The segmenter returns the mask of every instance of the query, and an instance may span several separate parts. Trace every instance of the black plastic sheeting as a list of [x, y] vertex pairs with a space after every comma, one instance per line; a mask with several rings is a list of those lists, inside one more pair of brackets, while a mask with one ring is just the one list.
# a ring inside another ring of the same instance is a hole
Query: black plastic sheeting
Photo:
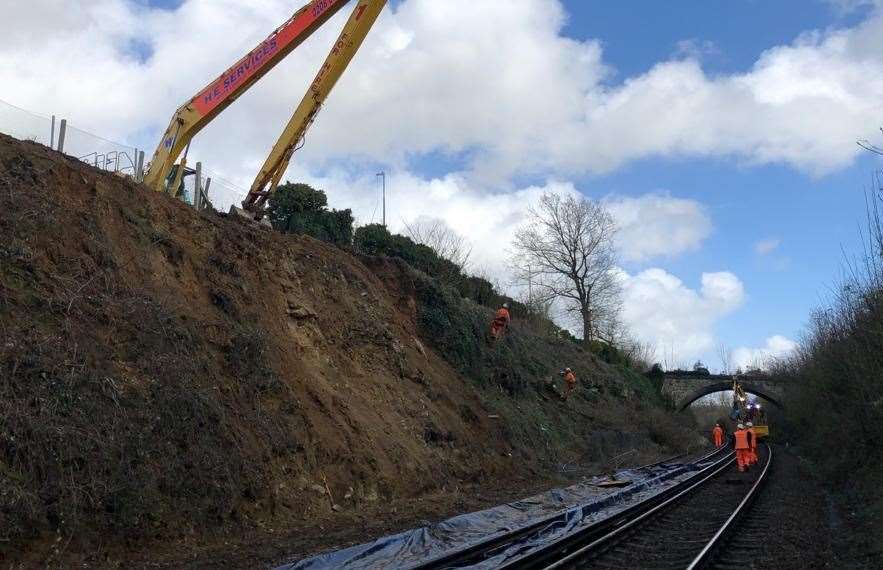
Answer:
[[276, 570], [359, 570], [379, 568], [415, 568], [434, 560], [492, 541], [519, 529], [536, 526], [520, 539], [494, 552], [493, 557], [471, 566], [477, 568], [494, 568], [578, 529], [611, 516], [637, 501], [646, 499], [681, 481], [708, 464], [707, 456], [692, 463], [667, 463], [616, 472], [616, 479], [632, 481], [628, 486], [616, 488], [597, 486], [606, 479], [597, 477], [569, 487], [547, 491], [528, 498], [477, 512], [457, 516], [447, 520], [378, 539], [372, 542], [330, 552], [279, 567]]

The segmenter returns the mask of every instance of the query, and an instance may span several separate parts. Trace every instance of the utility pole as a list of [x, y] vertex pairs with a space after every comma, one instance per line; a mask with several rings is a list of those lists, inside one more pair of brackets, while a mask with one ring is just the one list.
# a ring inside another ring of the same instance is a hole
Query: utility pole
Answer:
[[533, 303], [532, 284], [532, 267], [528, 264], [528, 290], [529, 288], [528, 297], [528, 302], [531, 310], [536, 310]]
[[385, 171], [381, 171], [375, 175], [381, 177], [382, 189], [382, 223], [385, 228], [386, 226], [386, 210], [385, 187]]

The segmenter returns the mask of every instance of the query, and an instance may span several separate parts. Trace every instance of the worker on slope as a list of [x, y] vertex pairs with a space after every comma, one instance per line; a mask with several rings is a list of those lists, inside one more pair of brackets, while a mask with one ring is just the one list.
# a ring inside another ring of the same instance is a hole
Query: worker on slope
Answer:
[[723, 446], [723, 441], [724, 431], [720, 423], [716, 423], [712, 431], [713, 439], [716, 448], [719, 448]]
[[577, 380], [575, 375], [572, 370], [568, 367], [562, 372], [564, 379], [565, 383], [564, 390], [561, 397], [562, 401], [566, 401], [571, 393], [575, 390]]
[[737, 429], [734, 433], [736, 458], [738, 471], [743, 472], [749, 469], [750, 461], [750, 439], [751, 435], [749, 431], [745, 429], [745, 425], [739, 422]]
[[509, 303], [503, 303], [501, 307], [497, 311], [491, 325], [490, 334], [493, 341], [499, 340], [499, 339], [508, 327], [511, 321], [509, 310]]
[[759, 460], [757, 452], [757, 433], [755, 430], [751, 421], [746, 422], [746, 428], [750, 435], [750, 443], [749, 464], [752, 465], [756, 464]]

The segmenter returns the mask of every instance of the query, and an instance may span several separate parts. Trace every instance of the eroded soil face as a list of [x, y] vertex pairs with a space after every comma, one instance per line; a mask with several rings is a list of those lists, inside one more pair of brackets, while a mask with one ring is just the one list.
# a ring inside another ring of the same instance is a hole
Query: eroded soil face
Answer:
[[[309, 238], [284, 235], [263, 227], [212, 213], [198, 214], [184, 204], [35, 145], [0, 136], [0, 516], [0, 562], [42, 565], [80, 560], [109, 565], [133, 555], [147, 561], [154, 544], [158, 560], [170, 554], [175, 559], [263, 535], [272, 550], [278, 536], [301, 530], [310, 538], [297, 547], [306, 550], [352, 537], [342, 530], [361, 524], [365, 535], [412, 520], [394, 510], [398, 504], [429, 517], [530, 488], [560, 480], [556, 465], [601, 462], [629, 448], [648, 458], [677, 448], [678, 423], [663, 414], [652, 420], [615, 372], [568, 344], [560, 349], [597, 386], [591, 398], [583, 394], [565, 405], [543, 394], [544, 378], [531, 378], [538, 388], [526, 394], [508, 395], [490, 380], [478, 384], [442, 358], [418, 329], [419, 311], [406, 268], [390, 260], [366, 260]], [[552, 348], [536, 362], [551, 375], [560, 365]], [[412, 501], [425, 500], [438, 508], [421, 509]]]

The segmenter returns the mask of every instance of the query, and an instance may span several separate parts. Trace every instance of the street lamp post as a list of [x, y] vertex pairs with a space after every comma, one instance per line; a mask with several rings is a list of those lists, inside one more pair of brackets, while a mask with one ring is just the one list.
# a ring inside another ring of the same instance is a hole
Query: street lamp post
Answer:
[[381, 177], [382, 189], [382, 223], [385, 228], [386, 226], [386, 210], [385, 187], [385, 171], [381, 171], [375, 175]]

